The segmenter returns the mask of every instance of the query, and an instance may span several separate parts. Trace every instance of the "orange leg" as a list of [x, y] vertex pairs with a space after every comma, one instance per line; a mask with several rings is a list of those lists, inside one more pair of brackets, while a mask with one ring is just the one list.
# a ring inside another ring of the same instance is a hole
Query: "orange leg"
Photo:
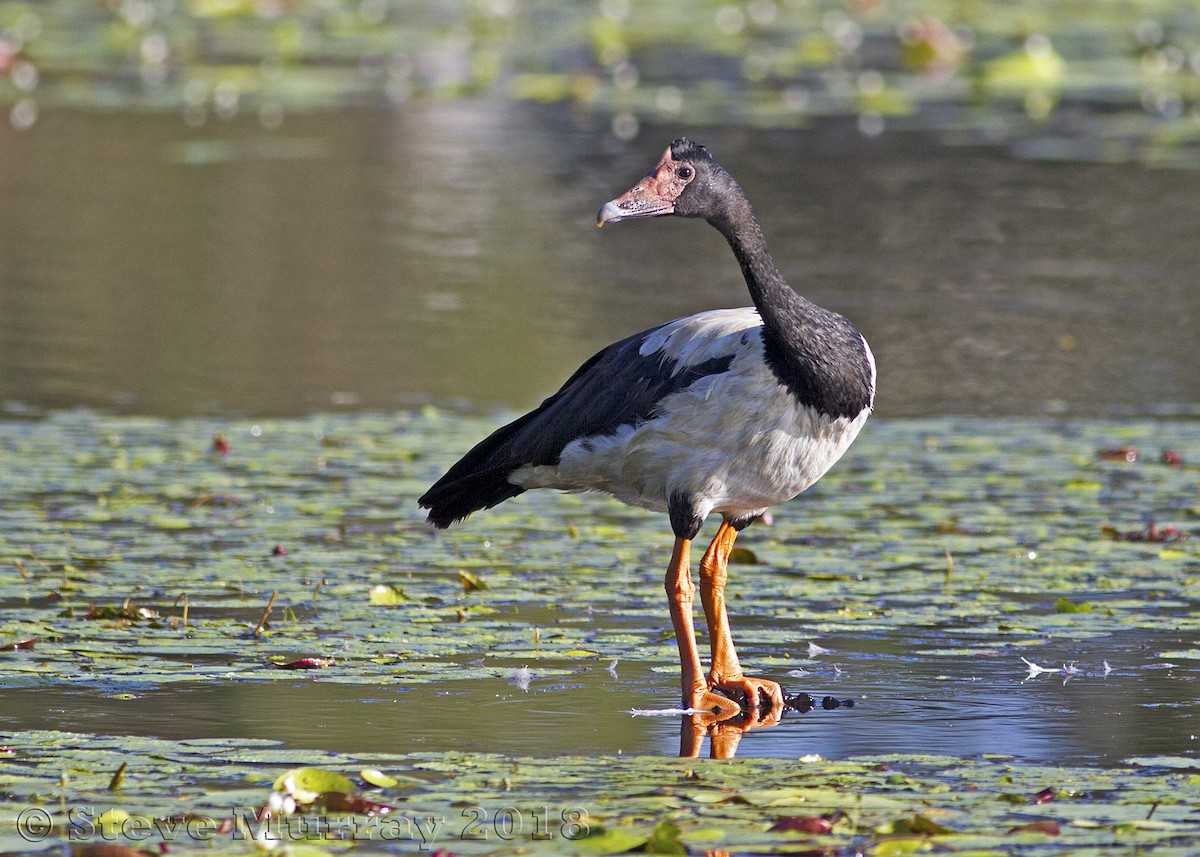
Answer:
[[690, 540], [676, 538], [670, 565], [666, 574], [664, 583], [680, 657], [682, 704], [687, 707], [708, 711], [720, 710], [725, 717], [737, 712], [737, 706], [731, 700], [709, 691], [703, 673], [696, 641], [693, 620], [693, 609], [695, 588], [690, 575]]
[[727, 579], [727, 561], [739, 532], [724, 519], [700, 563], [700, 592], [707, 622], [712, 654], [712, 666], [708, 682], [709, 687], [744, 696], [749, 712], [756, 713], [760, 704], [760, 694], [767, 699], [769, 710], [781, 712], [783, 705], [783, 693], [779, 684], [770, 680], [750, 678], [743, 675], [732, 637], [725, 605], [724, 590]]
[[690, 576], [690, 540], [676, 538], [670, 565], [666, 574], [664, 585], [667, 594], [672, 622], [679, 650], [681, 669], [681, 682], [682, 698], [685, 705], [689, 705], [694, 696], [705, 688], [692, 618], [695, 588]]

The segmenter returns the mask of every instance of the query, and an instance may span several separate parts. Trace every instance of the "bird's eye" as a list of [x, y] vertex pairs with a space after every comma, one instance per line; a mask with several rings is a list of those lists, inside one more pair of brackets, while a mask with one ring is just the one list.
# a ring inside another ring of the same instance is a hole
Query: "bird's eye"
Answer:
[[677, 171], [677, 175], [678, 177], [686, 180], [691, 178], [693, 174], [693, 169], [688, 166], [682, 166]]

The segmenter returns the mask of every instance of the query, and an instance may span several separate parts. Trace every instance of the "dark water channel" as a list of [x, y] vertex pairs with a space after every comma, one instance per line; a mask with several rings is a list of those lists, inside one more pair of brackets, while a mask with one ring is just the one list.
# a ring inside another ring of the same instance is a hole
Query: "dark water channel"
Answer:
[[[1069, 679], [1057, 672], [1030, 677], [1019, 650], [988, 658], [913, 654], [915, 649], [948, 644], [946, 636], [916, 630], [899, 635], [825, 639], [832, 651], [802, 677], [768, 669], [790, 691], [854, 701], [855, 707], [786, 714], [780, 726], [745, 733], [738, 748], [738, 756], [793, 758], [814, 753], [829, 758], [892, 753], [970, 755], [1003, 753], [1028, 761], [1056, 764], [1113, 764], [1135, 756], [1194, 756], [1197, 750], [1195, 670], [1190, 662], [1166, 663], [1155, 654], [1182, 641], [1144, 632], [1078, 644], [1044, 646], [1024, 654], [1048, 669], [1070, 664], [1079, 671]], [[446, 679], [430, 684], [373, 688], [308, 680], [233, 681], [226, 683], [108, 687], [92, 678], [73, 686], [7, 686], [0, 690], [0, 730], [51, 729], [184, 740], [214, 738], [275, 740], [296, 747], [357, 753], [466, 750], [527, 755], [642, 753], [673, 755], [679, 749], [679, 717], [631, 716], [631, 709], [668, 709], [677, 705], [675, 678], [627, 660], [611, 670], [592, 664], [566, 676], [538, 677], [541, 664], [492, 659], [493, 681], [455, 681], [455, 663], [446, 663]], [[528, 665], [534, 678], [525, 692], [513, 683], [512, 673]], [[752, 641], [754, 622], [740, 622], [739, 632]], [[747, 662], [772, 652], [747, 646]]]
[[[524, 407], [539, 400], [599, 346], [657, 322], [706, 308], [747, 302], [736, 267], [720, 237], [702, 224], [667, 220], [595, 230], [594, 211], [650, 167], [675, 129], [649, 126], [633, 143], [617, 144], [589, 122], [551, 109], [458, 102], [293, 117], [275, 132], [235, 122], [188, 130], [177, 117], [49, 111], [24, 135], [0, 129], [0, 401], [15, 414], [82, 405], [133, 413], [295, 415], [330, 409], [393, 409], [428, 402], [478, 409]], [[748, 188], [782, 270], [808, 297], [850, 315], [872, 342], [880, 367], [880, 416], [1200, 414], [1200, 242], [1196, 241], [1200, 174], [1132, 166], [1016, 161], [985, 150], [936, 146], [914, 134], [862, 139], [850, 123], [831, 122], [802, 132], [695, 132]], [[857, 708], [789, 716], [781, 727], [745, 736], [741, 755], [1007, 752], [1035, 760], [1112, 762], [1132, 755], [1194, 753], [1196, 694], [1191, 669], [1158, 666], [1156, 652], [1195, 643], [1146, 633], [1036, 653], [1045, 667], [1076, 661], [1085, 672], [1070, 681], [1049, 673], [1028, 680], [1018, 652], [989, 660], [914, 656], [912, 650], [950, 646], [942, 635], [915, 629], [907, 634], [824, 641], [835, 652], [810, 676], [786, 680], [789, 689], [855, 698]], [[305, 681], [146, 688], [129, 701], [101, 686], [30, 687], [0, 681], [0, 729], [41, 728], [185, 738], [241, 736], [343, 750], [470, 749], [528, 754], [674, 752], [676, 721], [630, 717], [629, 708], [673, 706], [675, 679], [626, 661], [515, 689], [506, 676], [524, 664], [497, 663], [495, 683], [448, 681], [362, 696], [362, 687]]]

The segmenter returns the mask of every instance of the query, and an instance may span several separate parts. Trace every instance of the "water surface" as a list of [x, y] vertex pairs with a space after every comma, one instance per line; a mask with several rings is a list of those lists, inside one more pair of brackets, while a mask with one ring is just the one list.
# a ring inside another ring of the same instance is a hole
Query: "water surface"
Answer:
[[[739, 272], [721, 237], [701, 223], [667, 219], [594, 229], [595, 210], [643, 175], [679, 128], [648, 123], [631, 143], [614, 140], [603, 117], [517, 103], [461, 100], [295, 116], [273, 132], [240, 118], [194, 130], [172, 115], [49, 111], [26, 133], [0, 132], [0, 400], [37, 409], [78, 405], [173, 416], [201, 413], [300, 414], [328, 408], [389, 408], [429, 401], [523, 408], [539, 401], [599, 347], [641, 329], [697, 310], [748, 303]], [[747, 187], [781, 268], [802, 294], [848, 315], [871, 341], [880, 365], [879, 412], [882, 416], [1194, 413], [1200, 400], [1200, 348], [1193, 329], [1200, 319], [1200, 254], [1193, 228], [1200, 173], [1140, 166], [1016, 160], [1000, 150], [946, 146], [915, 132], [864, 138], [850, 120], [825, 120], [803, 131], [691, 130]]]
[[[445, 680], [403, 688], [403, 669], [397, 670], [398, 686], [368, 688], [310, 680], [215, 683], [137, 688], [71, 685], [0, 689], [0, 730], [51, 729], [69, 732], [148, 736], [180, 741], [207, 738], [274, 740], [294, 748], [353, 753], [474, 751], [524, 756], [643, 754], [670, 756], [679, 752], [680, 717], [632, 716], [631, 711], [675, 708], [678, 703], [673, 675], [633, 661], [574, 669], [568, 678], [537, 679], [538, 662], [497, 657], [481, 661], [496, 673], [493, 680], [454, 680], [455, 665], [447, 662]], [[1039, 664], [1057, 669], [1069, 661], [1081, 671], [1071, 680], [1055, 673], [1031, 678], [1017, 651], [980, 660], [913, 655], [916, 646], [945, 644], [944, 636], [916, 632], [829, 641], [838, 646], [803, 678], [767, 671], [790, 691], [854, 701], [855, 708], [786, 714], [780, 726], [746, 733], [737, 750], [741, 757], [793, 758], [813, 754], [832, 759], [891, 754], [1008, 755], [1032, 763], [1114, 765], [1134, 756], [1192, 756], [1196, 751], [1194, 665], [1156, 662], [1154, 651], [1179, 644], [1178, 635], [1132, 634], [1091, 646], [1051, 645], [1033, 653]], [[779, 655], [778, 648], [753, 644], [760, 623], [752, 618], [736, 622], [748, 669], [756, 658]], [[536, 679], [526, 692], [516, 687], [509, 677], [528, 665]], [[1116, 666], [1105, 676], [1103, 661]]]

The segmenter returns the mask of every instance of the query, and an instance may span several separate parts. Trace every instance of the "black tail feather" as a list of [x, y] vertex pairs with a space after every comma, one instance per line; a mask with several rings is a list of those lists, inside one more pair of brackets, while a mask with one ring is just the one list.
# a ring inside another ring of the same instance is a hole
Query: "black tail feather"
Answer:
[[[452, 479], [444, 477], [428, 490], [418, 501], [420, 506], [429, 510], [427, 521], [441, 530], [477, 511], [492, 507], [524, 492], [524, 488], [513, 484], [507, 480], [508, 469], [495, 468]], [[446, 476], [454, 476], [453, 471]]]
[[496, 430], [477, 444], [446, 472], [418, 501], [420, 507], [429, 509], [428, 521], [441, 530], [477, 511], [491, 507], [522, 493], [525, 489], [508, 481], [508, 477], [515, 469], [528, 462], [526, 446], [522, 441], [523, 430], [539, 411], [535, 410]]

